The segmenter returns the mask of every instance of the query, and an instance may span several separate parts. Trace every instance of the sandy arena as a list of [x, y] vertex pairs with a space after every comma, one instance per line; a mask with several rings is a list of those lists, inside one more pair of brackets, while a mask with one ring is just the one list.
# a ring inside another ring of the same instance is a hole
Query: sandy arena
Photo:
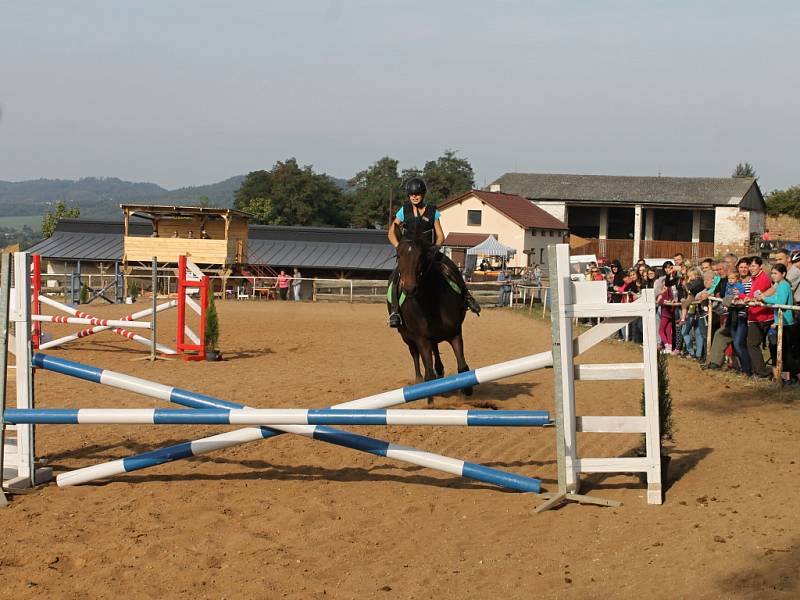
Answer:
[[[539, 498], [289, 435], [125, 475], [103, 483], [60, 489], [51, 483], [0, 510], [2, 598], [726, 598], [800, 598], [800, 498], [800, 402], [795, 395], [721, 374], [702, 372], [696, 364], [669, 359], [676, 431], [668, 489], [664, 506], [646, 505], [644, 488], [633, 475], [589, 479], [583, 491], [624, 502], [620, 509], [573, 505], [539, 515], [531, 514]], [[223, 363], [142, 362], [146, 349], [105, 332], [51, 354], [259, 407], [321, 407], [413, 383], [411, 360], [397, 333], [386, 327], [384, 306], [233, 301], [219, 303]], [[359, 432], [438, 453], [542, 478], [545, 489], [555, 489], [554, 430], [370, 427]], [[225, 431], [233, 427], [101, 426], [43, 426], [37, 429], [38, 451], [58, 473]], [[504, 309], [466, 317], [465, 338], [467, 359], [474, 368], [550, 349], [549, 323]], [[471, 399], [456, 395], [436, 399], [436, 408], [553, 409], [551, 369], [477, 387]], [[37, 407], [170, 407], [164, 403], [46, 372], [36, 373]], [[638, 414], [640, 382], [578, 382], [579, 414]], [[579, 439], [581, 455], [620, 456], [638, 444], [637, 435], [587, 434]], [[582, 358], [590, 362], [633, 362], [642, 355], [636, 347], [606, 341]], [[173, 346], [174, 310], [159, 317], [160, 341]], [[93, 307], [103, 317], [118, 316], [121, 307]], [[442, 353], [448, 374], [455, 370], [449, 347]], [[49, 331], [68, 333], [76, 327], [47, 325]]]

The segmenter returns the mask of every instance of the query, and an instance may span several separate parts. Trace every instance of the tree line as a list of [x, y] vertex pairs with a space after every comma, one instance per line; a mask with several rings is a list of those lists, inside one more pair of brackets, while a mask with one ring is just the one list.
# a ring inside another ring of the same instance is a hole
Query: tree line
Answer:
[[251, 221], [259, 224], [380, 228], [385, 228], [390, 220], [390, 210], [396, 211], [404, 200], [403, 182], [414, 176], [421, 176], [429, 187], [426, 201], [436, 204], [474, 188], [474, 172], [468, 160], [457, 156], [457, 151], [445, 150], [442, 156], [426, 162], [422, 169], [412, 167], [399, 171], [399, 161], [389, 156], [384, 156], [349, 180], [344, 189], [327, 175], [315, 173], [311, 165], [300, 166], [295, 158], [277, 162], [270, 170], [261, 170], [248, 173], [234, 197], [234, 208], [250, 213], [255, 217]]

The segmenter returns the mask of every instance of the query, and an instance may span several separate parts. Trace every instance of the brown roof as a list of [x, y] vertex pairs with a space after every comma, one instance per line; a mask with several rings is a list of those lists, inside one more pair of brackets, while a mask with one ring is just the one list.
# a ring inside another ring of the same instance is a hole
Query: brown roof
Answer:
[[484, 191], [474, 189], [457, 197], [449, 199], [437, 206], [441, 210], [451, 205], [458, 203], [471, 196], [477, 197], [494, 208], [525, 229], [533, 228], [567, 230], [566, 224], [535, 205], [530, 200], [518, 195]]
[[446, 236], [443, 244], [444, 246], [453, 247], [474, 247], [487, 239], [491, 235], [486, 233], [480, 234], [472, 233], [452, 232]]

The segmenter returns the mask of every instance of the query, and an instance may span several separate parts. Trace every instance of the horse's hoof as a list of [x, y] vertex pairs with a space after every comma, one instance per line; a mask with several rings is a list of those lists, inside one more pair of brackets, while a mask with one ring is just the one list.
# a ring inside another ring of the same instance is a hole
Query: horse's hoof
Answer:
[[434, 401], [433, 397], [429, 397], [427, 400], [427, 404], [429, 407], [434, 405]]
[[465, 396], [471, 396], [473, 392], [473, 391], [472, 387], [462, 388], [462, 394]]

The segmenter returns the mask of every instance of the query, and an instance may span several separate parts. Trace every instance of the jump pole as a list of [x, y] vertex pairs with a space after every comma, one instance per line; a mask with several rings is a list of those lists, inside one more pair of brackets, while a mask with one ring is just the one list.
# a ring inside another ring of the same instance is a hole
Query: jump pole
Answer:
[[549, 413], [545, 411], [446, 410], [382, 409], [135, 409], [6, 409], [3, 414], [3, 422], [9, 424], [115, 424], [188, 425], [257, 425], [269, 427], [279, 425], [414, 426], [519, 427], [536, 427], [550, 424]]
[[151, 322], [132, 321], [121, 319], [103, 319], [92, 317], [70, 317], [55, 315], [32, 315], [32, 321], [37, 322], [46, 322], [64, 324], [74, 324], [98, 326], [105, 326], [107, 329], [125, 327], [136, 329], [151, 329]]
[[[337, 405], [333, 408], [385, 408], [537, 370], [552, 366], [552, 352], [543, 352], [427, 382], [411, 385]], [[281, 435], [275, 429], [259, 428], [245, 428], [114, 461], [62, 474], [56, 479], [60, 486], [79, 484], [218, 450], [249, 442]], [[227, 402], [212, 397], [67, 360], [38, 353], [33, 356], [34, 366], [66, 375], [195, 408], [241, 408], [242, 405]], [[587, 351], [620, 328], [620, 320], [612, 317], [576, 338], [573, 343], [575, 354]], [[318, 426], [311, 433], [308, 426], [287, 426], [282, 430], [335, 443], [339, 440], [356, 443], [351, 434]], [[386, 456], [388, 444], [359, 436], [357, 449]], [[584, 366], [575, 366], [576, 378], [592, 378], [592, 370]], [[398, 450], [392, 457], [406, 460]], [[623, 369], [629, 365], [618, 365]]]
[[[73, 334], [40, 344], [39, 349], [43, 350], [59, 346], [65, 343], [72, 341], [111, 329], [111, 327], [101, 326], [97, 326], [82, 330]], [[121, 317], [119, 320], [126, 322], [126, 326], [130, 326], [128, 322], [154, 314], [152, 307], [144, 310]], [[156, 312], [160, 312], [177, 306], [177, 299], [156, 306]], [[160, 352], [167, 354], [175, 354], [175, 351], [164, 346], [161, 346]], [[137, 339], [137, 342], [144, 343]], [[147, 344], [149, 347], [149, 339]]]
[[[61, 474], [57, 479], [58, 486], [76, 485], [210, 452], [248, 442], [277, 436], [283, 433], [293, 433], [314, 439], [380, 456], [395, 459], [523, 492], [539, 492], [541, 488], [539, 480], [428, 452], [320, 425], [282, 425], [271, 428], [246, 428], [129, 457]], [[55, 357], [37, 354], [33, 357], [35, 366], [90, 381], [195, 408], [247, 409], [243, 405], [117, 373], [96, 368]], [[349, 402], [333, 408], [368, 408], [354, 406], [355, 402], [368, 402], [374, 406], [401, 404], [406, 400], [387, 401], [384, 394], [357, 401]], [[427, 397], [431, 392], [431, 386], [425, 391], [426, 384], [417, 384], [417, 391], [422, 393], [416, 399]], [[471, 385], [462, 381], [460, 387]], [[402, 395], [403, 388], [397, 391]]]
[[[95, 319], [98, 321], [103, 321], [92, 315], [78, 310], [63, 304], [45, 296], [39, 296], [40, 301], [52, 307], [62, 311], [74, 317], [84, 319]], [[115, 328], [111, 327], [107, 327], [112, 333], [140, 343], [149, 347], [153, 344], [149, 339], [121, 327]], [[158, 351], [167, 354], [176, 354], [176, 351], [157, 343], [156, 347]], [[146, 314], [152, 314], [152, 308], [146, 310]], [[47, 347], [53, 347], [54, 342], [49, 342]], [[169, 302], [164, 305], [173, 305]], [[165, 306], [166, 309], [172, 306]], [[126, 321], [129, 319], [122, 319], [121, 320]], [[101, 325], [97, 327], [105, 327]], [[126, 326], [130, 325], [126, 323]]]

